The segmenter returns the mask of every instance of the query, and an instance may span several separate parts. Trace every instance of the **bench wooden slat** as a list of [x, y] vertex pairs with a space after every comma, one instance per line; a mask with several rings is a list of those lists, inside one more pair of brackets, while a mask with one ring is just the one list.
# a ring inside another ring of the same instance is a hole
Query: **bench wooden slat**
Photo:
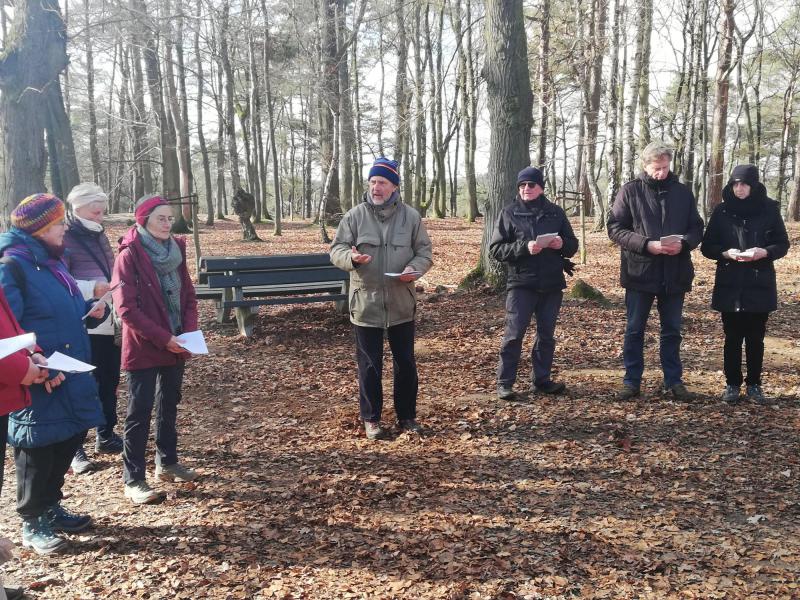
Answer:
[[248, 287], [266, 285], [285, 285], [331, 281], [344, 281], [350, 277], [344, 272], [334, 266], [303, 269], [292, 269], [268, 271], [246, 271], [228, 275], [209, 273], [208, 278], [209, 288]]
[[254, 307], [264, 305], [280, 305], [297, 304], [321, 302], [340, 301], [347, 300], [348, 296], [345, 294], [328, 294], [323, 296], [282, 297], [278, 298], [247, 300], [238, 300], [222, 302], [222, 306], [226, 308]]
[[302, 268], [332, 266], [328, 254], [300, 254], [298, 255], [256, 255], [227, 257], [223, 256], [216, 256], [200, 257], [201, 271], [210, 272], [262, 270]]
[[[317, 282], [297, 284], [285, 284], [277, 286], [261, 286], [243, 287], [242, 292], [245, 297], [254, 297], [296, 293], [301, 294], [307, 294], [318, 293], [341, 290], [341, 282], [337, 281], [329, 282]], [[198, 299], [209, 300], [220, 299], [223, 294], [223, 288], [210, 288], [206, 285], [196, 285], [195, 290]]]

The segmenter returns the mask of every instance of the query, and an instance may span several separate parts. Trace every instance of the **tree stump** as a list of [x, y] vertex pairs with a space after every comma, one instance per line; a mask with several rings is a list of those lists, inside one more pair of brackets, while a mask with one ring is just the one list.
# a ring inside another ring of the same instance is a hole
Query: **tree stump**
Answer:
[[255, 211], [255, 197], [240, 187], [236, 189], [232, 202], [232, 208], [234, 212], [238, 217], [242, 228], [243, 241], [262, 241], [257, 234], [251, 219]]

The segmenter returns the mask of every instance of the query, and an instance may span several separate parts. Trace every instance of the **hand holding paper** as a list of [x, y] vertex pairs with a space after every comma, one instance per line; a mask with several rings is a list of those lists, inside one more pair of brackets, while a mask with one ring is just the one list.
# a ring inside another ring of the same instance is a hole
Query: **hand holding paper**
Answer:
[[209, 352], [202, 331], [198, 330], [198, 331], [184, 333], [176, 338], [179, 345], [192, 354], [208, 354]]

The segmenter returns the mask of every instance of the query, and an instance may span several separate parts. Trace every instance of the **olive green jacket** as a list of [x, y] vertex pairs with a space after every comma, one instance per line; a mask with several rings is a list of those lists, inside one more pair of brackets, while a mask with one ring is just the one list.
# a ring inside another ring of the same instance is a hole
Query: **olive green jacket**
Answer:
[[[354, 325], [385, 328], [414, 320], [416, 309], [415, 282], [404, 282], [384, 274], [401, 272], [408, 266], [424, 274], [432, 265], [432, 244], [418, 211], [401, 202], [380, 211], [368, 202], [364, 201], [347, 212], [340, 223], [330, 249], [330, 257], [334, 265], [350, 273], [349, 306], [350, 320]], [[353, 245], [359, 252], [372, 256], [372, 262], [355, 266], [351, 258]], [[379, 217], [380, 213], [384, 215], [383, 221]]]

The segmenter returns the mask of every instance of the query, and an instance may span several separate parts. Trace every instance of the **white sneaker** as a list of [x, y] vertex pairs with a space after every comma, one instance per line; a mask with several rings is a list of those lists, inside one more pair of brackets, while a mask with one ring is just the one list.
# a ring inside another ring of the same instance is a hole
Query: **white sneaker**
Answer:
[[193, 481], [199, 477], [198, 473], [178, 463], [164, 466], [160, 465], [156, 465], [155, 474], [157, 479], [162, 481], [177, 482], [188, 482]]
[[133, 482], [125, 485], [124, 493], [125, 497], [130, 499], [135, 504], [153, 504], [162, 501], [165, 497], [165, 493], [157, 490], [153, 490], [145, 480]]

